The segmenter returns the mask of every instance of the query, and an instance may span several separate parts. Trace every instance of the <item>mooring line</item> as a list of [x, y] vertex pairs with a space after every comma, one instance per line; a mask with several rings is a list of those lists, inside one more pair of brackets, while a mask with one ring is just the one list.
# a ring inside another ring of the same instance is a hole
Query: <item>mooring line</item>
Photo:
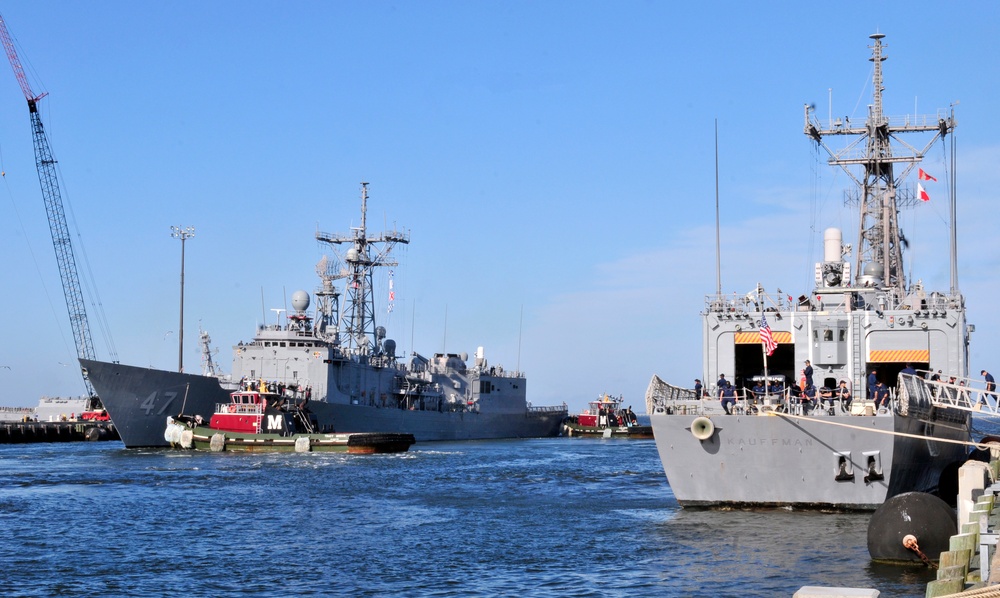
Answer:
[[976, 447], [977, 449], [986, 450], [990, 448], [988, 445], [970, 441], [965, 441], [931, 437], [922, 435], [882, 430], [831, 421], [821, 418], [817, 418], [809, 416], [803, 416], [776, 412], [772, 411], [767, 414], [792, 419], [798, 419], [807, 420], [811, 422], [837, 426], [854, 429], [862, 431], [872, 432], [910, 438], [931, 440], [939, 442], [958, 444]]

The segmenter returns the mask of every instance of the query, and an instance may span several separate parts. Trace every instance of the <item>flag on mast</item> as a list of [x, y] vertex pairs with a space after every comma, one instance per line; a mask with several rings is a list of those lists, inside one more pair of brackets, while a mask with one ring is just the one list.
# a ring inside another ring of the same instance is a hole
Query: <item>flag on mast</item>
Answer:
[[764, 350], [769, 357], [777, 349], [777, 342], [774, 340], [771, 329], [766, 321], [766, 317], [762, 314], [760, 330], [760, 339]]
[[389, 293], [388, 298], [387, 313], [392, 313], [394, 306], [395, 293], [394, 290], [394, 281], [393, 279], [394, 273], [391, 268], [388, 273], [389, 275], [388, 281]]
[[923, 170], [922, 168], [918, 168], [918, 180], [927, 180], [937, 182], [937, 179], [928, 173]]
[[930, 197], [923, 187], [919, 182], [917, 185], [917, 192], [918, 198], [922, 201], [929, 201]]

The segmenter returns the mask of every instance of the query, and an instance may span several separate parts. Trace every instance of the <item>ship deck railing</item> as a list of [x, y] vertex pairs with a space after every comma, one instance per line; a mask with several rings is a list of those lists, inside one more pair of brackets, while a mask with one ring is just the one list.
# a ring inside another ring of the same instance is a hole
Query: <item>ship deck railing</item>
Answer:
[[[798, 415], [828, 413], [832, 403], [846, 409], [837, 397], [821, 397], [818, 392], [812, 400], [805, 400], [800, 396], [793, 395], [789, 387], [775, 393], [766, 393], [758, 396], [751, 390], [744, 387], [734, 390], [734, 399], [733, 412], [740, 415], [766, 414], [770, 411], [782, 411], [786, 413]], [[719, 414], [722, 410], [721, 401], [717, 394], [706, 394], [699, 398], [694, 390], [677, 386], [666, 382], [654, 375], [647, 389], [646, 398], [647, 414], [663, 413], [697, 415], [708, 414]], [[846, 413], [859, 416], [875, 414], [877, 410], [874, 401], [857, 395], [850, 403], [851, 407]], [[896, 393], [890, 388], [889, 405], [896, 405]]]
[[248, 404], [230, 403], [216, 403], [215, 412], [218, 413], [232, 414], [251, 415], [259, 415], [263, 413], [263, 406], [258, 403], [246, 403]]
[[568, 407], [565, 401], [563, 404], [559, 405], [534, 406], [529, 403], [527, 406], [528, 413], [538, 414], [547, 413], [559, 413], [561, 412], [568, 413]]
[[1000, 418], [1000, 406], [997, 399], [998, 395], [995, 389], [986, 389], [986, 381], [963, 377], [951, 377], [947, 380], [931, 380], [923, 376], [932, 374], [929, 371], [916, 374], [900, 374], [897, 391], [900, 405], [924, 404], [939, 408], [946, 408]]
[[[860, 310], [877, 311], [910, 311], [927, 317], [945, 313], [950, 310], [960, 309], [964, 302], [962, 294], [947, 294], [938, 292], [910, 293], [900, 293], [893, 289], [875, 289], [867, 287], [843, 286], [828, 291], [846, 296], [841, 304], [824, 302], [821, 309], [839, 311], [846, 313]], [[810, 311], [818, 309], [810, 297], [804, 296], [795, 299], [778, 291], [776, 298], [765, 292], [758, 297], [752, 294], [731, 293], [706, 295], [704, 313], [722, 314], [732, 318], [757, 318], [762, 314], [775, 314], [779, 319], [782, 313], [796, 311]], [[865, 294], [867, 299], [862, 298], [860, 294]], [[874, 292], [874, 297], [866, 295]]]

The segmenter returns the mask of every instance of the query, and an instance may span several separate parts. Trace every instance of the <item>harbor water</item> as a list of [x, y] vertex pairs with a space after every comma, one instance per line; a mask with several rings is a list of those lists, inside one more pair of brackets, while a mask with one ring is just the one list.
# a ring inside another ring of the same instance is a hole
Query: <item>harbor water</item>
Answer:
[[156, 596], [341, 595], [465, 596], [557, 595], [562, 596], [657, 595], [789, 596], [804, 585], [876, 588], [883, 597], [921, 595], [934, 573], [922, 566], [882, 566], [871, 563], [866, 548], [868, 514], [831, 514], [785, 511], [708, 511], [680, 509], [665, 478], [652, 440], [554, 438], [417, 444], [404, 454], [361, 456], [337, 454], [238, 454], [124, 449], [119, 442], [0, 446], [0, 517], [8, 539], [0, 544], [0, 580], [7, 596], [102, 595]]

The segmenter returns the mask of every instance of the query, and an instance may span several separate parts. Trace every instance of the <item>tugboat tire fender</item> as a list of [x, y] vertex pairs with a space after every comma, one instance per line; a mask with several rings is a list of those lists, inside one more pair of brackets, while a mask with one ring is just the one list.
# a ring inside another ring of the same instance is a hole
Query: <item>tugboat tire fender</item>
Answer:
[[693, 436], [697, 439], [703, 441], [710, 439], [714, 435], [715, 429], [715, 424], [707, 417], [701, 416], [693, 419], [690, 429]]

